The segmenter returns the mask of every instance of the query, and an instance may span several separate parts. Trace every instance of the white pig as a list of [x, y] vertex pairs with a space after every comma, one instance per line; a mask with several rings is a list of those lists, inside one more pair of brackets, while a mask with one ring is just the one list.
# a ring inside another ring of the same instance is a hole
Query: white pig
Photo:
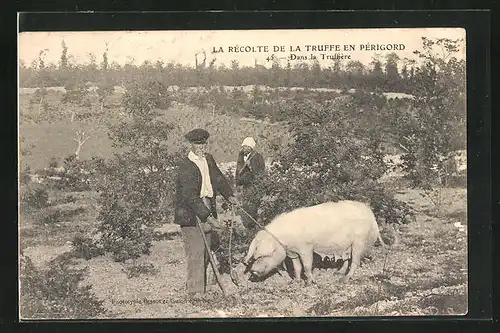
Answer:
[[[351, 277], [360, 263], [361, 258], [369, 246], [373, 245], [378, 239], [382, 245], [385, 245], [380, 236], [378, 225], [370, 207], [365, 203], [345, 200], [338, 202], [328, 202], [309, 207], [300, 208], [280, 215], [275, 218], [262, 230], [257, 233], [251, 243], [243, 262], [247, 266], [251, 259], [255, 259], [250, 268], [250, 272], [257, 277], [263, 277], [281, 264], [287, 256], [292, 259], [295, 276], [295, 280], [300, 280], [303, 266], [306, 283], [315, 283], [312, 274], [313, 252], [323, 255], [334, 255], [336, 260], [340, 258], [344, 259], [344, 264], [340, 270], [346, 272], [340, 282], [345, 282]], [[349, 271], [347, 272], [348, 259], [350, 259]]]

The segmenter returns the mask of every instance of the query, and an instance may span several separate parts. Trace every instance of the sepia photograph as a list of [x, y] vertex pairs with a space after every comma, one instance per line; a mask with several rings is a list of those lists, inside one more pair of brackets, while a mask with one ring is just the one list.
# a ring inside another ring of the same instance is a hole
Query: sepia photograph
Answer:
[[18, 176], [19, 320], [76, 319], [152, 319], [413, 316], [465, 315], [468, 311], [467, 139], [465, 28], [367, 28], [355, 29], [71, 31], [18, 32]]

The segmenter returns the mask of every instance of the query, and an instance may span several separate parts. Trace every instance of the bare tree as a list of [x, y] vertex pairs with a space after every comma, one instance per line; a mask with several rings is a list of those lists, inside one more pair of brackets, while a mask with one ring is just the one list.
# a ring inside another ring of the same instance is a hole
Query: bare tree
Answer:
[[204, 68], [206, 67], [206, 54], [205, 50], [202, 51], [203, 55], [203, 59], [201, 67]]
[[205, 50], [202, 50], [203, 58], [202, 62], [203, 63], [199, 64], [198, 59], [199, 52], [195, 53], [195, 68], [198, 69], [202, 69], [206, 67], [206, 54]]
[[214, 57], [209, 63], [209, 66], [210, 70], [213, 70], [215, 62], [216, 62], [217, 58]]
[[79, 160], [79, 155], [82, 148], [85, 143], [90, 137], [90, 135], [86, 134], [86, 132], [82, 130], [77, 130], [75, 134], [76, 134], [76, 138], [74, 139], [78, 144], [77, 148], [74, 154], [77, 160], [78, 158]]

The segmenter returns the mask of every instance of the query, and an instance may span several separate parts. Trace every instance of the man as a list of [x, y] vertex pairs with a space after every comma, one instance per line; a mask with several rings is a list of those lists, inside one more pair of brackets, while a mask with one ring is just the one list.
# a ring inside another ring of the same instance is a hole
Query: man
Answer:
[[[261, 194], [256, 191], [255, 185], [257, 178], [265, 173], [265, 162], [263, 156], [255, 150], [256, 142], [252, 137], [246, 137], [242, 143], [237, 162], [235, 178], [236, 185], [241, 186], [241, 190], [243, 198], [243, 209], [255, 219], [257, 216], [258, 207], [260, 206], [261, 198]], [[246, 213], [242, 212], [242, 221], [245, 227], [250, 228], [256, 227], [251, 218]]]
[[197, 225], [198, 218], [206, 235], [210, 247], [213, 240], [213, 228], [219, 227], [216, 209], [216, 194], [219, 193], [232, 204], [238, 203], [228, 182], [218, 167], [212, 155], [206, 152], [209, 133], [202, 129], [197, 128], [187, 133], [185, 137], [189, 142], [191, 147], [190, 151], [179, 164], [176, 184], [175, 217], [174, 222], [181, 226], [182, 235], [187, 259], [187, 292], [192, 295], [205, 292], [207, 283], [206, 273], [209, 262], [208, 253], [205, 248], [203, 239]]

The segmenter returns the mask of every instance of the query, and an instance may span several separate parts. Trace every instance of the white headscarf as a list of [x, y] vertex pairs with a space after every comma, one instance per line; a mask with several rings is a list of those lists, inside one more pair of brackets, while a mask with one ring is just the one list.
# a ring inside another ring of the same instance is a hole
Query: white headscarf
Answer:
[[246, 145], [247, 146], [252, 147], [250, 148], [254, 148], [256, 144], [255, 140], [251, 137], [248, 137], [244, 139], [242, 143], [242, 146]]

